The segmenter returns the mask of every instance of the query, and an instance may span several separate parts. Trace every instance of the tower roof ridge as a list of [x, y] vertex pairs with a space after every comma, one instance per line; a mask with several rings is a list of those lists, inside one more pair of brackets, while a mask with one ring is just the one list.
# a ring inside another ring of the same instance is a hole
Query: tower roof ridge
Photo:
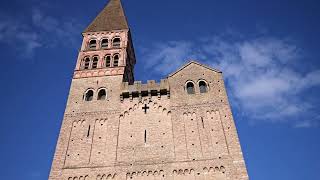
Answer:
[[104, 8], [91, 23], [85, 30], [84, 32], [90, 32], [107, 31], [125, 29], [129, 29], [127, 21], [121, 2], [121, 0], [110, 0], [106, 6]]

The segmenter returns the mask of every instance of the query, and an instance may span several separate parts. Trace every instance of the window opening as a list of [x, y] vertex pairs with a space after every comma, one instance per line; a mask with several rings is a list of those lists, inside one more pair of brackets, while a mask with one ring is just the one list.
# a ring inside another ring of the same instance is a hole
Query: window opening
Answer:
[[109, 55], [108, 54], [105, 58], [105, 63], [106, 67], [110, 67], [111, 65], [111, 56]]
[[132, 93], [132, 97], [135, 98], [139, 97], [139, 92], [137, 91], [133, 92]]
[[144, 142], [146, 145], [147, 139], [147, 133], [145, 129], [144, 138]]
[[160, 95], [167, 95], [168, 93], [167, 89], [161, 89], [160, 91]]
[[113, 66], [116, 67], [118, 66], [119, 62], [119, 56], [117, 53], [114, 57], [114, 62]]
[[106, 90], [105, 89], [101, 89], [98, 94], [98, 100], [105, 100], [106, 98]]
[[92, 69], [96, 69], [98, 65], [98, 57], [96, 56], [93, 58]]
[[102, 39], [101, 44], [102, 49], [103, 48], [107, 48], [108, 46], [108, 39]]
[[158, 91], [156, 90], [151, 90], [151, 96], [157, 96], [158, 95]]
[[207, 91], [207, 86], [206, 82], [202, 81], [199, 82], [200, 93], [206, 93]]
[[96, 40], [90, 40], [89, 45], [89, 49], [96, 49]]
[[201, 119], [203, 128], [205, 128], [204, 125], [204, 121], [202, 116]]
[[85, 57], [84, 64], [84, 69], [89, 69], [90, 64], [90, 60], [88, 56], [86, 59]]
[[187, 85], [187, 93], [190, 94], [194, 94], [195, 93], [194, 84], [192, 82], [188, 82]]
[[91, 126], [89, 124], [87, 135], [88, 138], [90, 134], [90, 130]]
[[90, 91], [87, 91], [85, 98], [85, 101], [92, 101], [93, 97], [93, 93], [94, 94], [92, 90], [88, 90]]
[[113, 41], [113, 47], [120, 47], [120, 38], [116, 37], [118, 38], [114, 38]]
[[148, 92], [149, 91], [141, 91], [141, 96], [143, 97], [147, 97], [149, 95]]

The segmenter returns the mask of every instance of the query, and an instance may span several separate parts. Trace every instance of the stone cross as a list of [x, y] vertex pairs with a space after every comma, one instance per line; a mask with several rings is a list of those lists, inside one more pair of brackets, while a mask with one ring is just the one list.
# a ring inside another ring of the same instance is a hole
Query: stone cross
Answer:
[[150, 108], [146, 106], [148, 105], [146, 103], [144, 107], [141, 108], [144, 110], [145, 114], [146, 114], [148, 109]]

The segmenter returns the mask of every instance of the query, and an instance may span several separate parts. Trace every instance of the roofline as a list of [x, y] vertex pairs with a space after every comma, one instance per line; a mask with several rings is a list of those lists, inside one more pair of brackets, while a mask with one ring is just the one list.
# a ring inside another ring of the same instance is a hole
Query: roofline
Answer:
[[171, 77], [179, 72], [191, 64], [193, 64], [193, 63], [208, 69], [215, 72], [220, 73], [221, 73], [223, 72], [219, 70], [211, 67], [207, 65], [202, 64], [198, 62], [195, 60], [190, 60], [190, 61], [174, 72], [168, 75], [167, 77]]
[[[96, 32], [114, 30], [118, 30], [125, 29], [129, 28], [129, 26], [127, 18], [125, 13], [123, 7], [121, 0], [108, 0], [108, 1], [104, 7], [89, 24], [83, 31], [83, 33], [90, 32]], [[117, 22], [115, 26], [111, 21], [107, 21], [105, 20], [110, 18], [115, 18], [111, 20], [114, 22]], [[118, 9], [119, 7], [119, 9], [118, 13], [114, 11]], [[122, 29], [117, 29], [117, 28], [121, 28]], [[100, 30], [95, 30], [98, 29]]]
[[96, 31], [83, 31], [81, 34], [83, 35], [87, 33], [92, 33], [105, 32], [120, 31], [121, 31], [125, 30], [130, 31], [130, 28], [126, 28], [124, 29], [118, 29], [110, 30]]

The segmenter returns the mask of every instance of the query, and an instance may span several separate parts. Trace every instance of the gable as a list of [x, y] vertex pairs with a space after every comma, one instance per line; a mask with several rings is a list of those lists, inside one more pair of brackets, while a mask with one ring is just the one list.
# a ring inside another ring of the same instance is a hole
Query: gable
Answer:
[[178, 73], [185, 70], [186, 69], [191, 66], [194, 66], [205, 69], [218, 73], [222, 73], [222, 72], [216, 69], [212, 68], [208, 66], [192, 60], [193, 61], [191, 61], [188, 63], [184, 65], [180, 68], [174, 72], [168, 75], [168, 77], [172, 77], [176, 75]]

